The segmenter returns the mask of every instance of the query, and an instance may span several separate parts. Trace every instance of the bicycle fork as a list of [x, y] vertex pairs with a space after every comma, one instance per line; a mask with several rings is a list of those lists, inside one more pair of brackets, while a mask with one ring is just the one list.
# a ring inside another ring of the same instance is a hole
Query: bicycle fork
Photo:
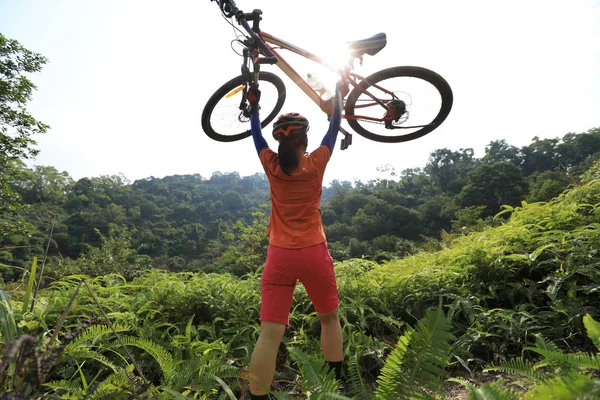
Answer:
[[249, 105], [247, 101], [247, 95], [250, 85], [258, 85], [258, 81], [260, 69], [260, 65], [253, 62], [253, 73], [248, 66], [249, 61], [250, 57], [250, 53], [248, 49], [244, 48], [243, 52], [243, 56], [244, 60], [241, 69], [241, 74], [246, 77], [246, 81], [247, 83], [243, 89], [241, 101], [239, 107], [245, 117], [249, 117], [250, 113], [249, 109], [250, 109]]

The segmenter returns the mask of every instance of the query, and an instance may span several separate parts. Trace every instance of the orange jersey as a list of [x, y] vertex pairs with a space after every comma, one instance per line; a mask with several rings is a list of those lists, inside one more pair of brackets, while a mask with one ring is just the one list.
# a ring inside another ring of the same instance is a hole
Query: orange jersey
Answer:
[[269, 181], [272, 206], [268, 233], [270, 244], [279, 247], [291, 249], [304, 248], [321, 243], [326, 240], [322, 224], [320, 209], [320, 203], [322, 192], [322, 184], [325, 168], [330, 158], [330, 149], [323, 144], [309, 155], [300, 158], [298, 166], [290, 172], [291, 176], [285, 174], [281, 169], [278, 162], [278, 154], [266, 147], [260, 151], [259, 157]]

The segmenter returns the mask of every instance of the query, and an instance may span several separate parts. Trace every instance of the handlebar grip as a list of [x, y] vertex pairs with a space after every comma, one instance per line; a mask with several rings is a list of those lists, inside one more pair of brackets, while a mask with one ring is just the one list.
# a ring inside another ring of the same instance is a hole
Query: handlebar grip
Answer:
[[257, 63], [260, 64], [275, 64], [278, 62], [278, 58], [275, 56], [271, 56], [273, 57], [263, 57], [258, 59]]

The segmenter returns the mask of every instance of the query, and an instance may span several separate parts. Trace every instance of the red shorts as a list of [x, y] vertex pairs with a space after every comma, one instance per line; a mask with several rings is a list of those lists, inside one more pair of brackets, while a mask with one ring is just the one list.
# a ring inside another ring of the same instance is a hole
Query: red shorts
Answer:
[[297, 280], [302, 283], [317, 312], [322, 313], [332, 312], [338, 305], [338, 294], [333, 267], [333, 260], [328, 250], [326, 242], [323, 243], [306, 248], [296, 249], [287, 249], [270, 245], [268, 251], [264, 270], [262, 276], [261, 289], [261, 321], [279, 323], [289, 325], [289, 314], [292, 303], [294, 290]]

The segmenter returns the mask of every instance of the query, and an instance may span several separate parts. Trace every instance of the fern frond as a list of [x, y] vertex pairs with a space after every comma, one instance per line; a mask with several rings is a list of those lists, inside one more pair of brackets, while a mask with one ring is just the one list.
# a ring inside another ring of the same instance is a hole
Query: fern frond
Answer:
[[543, 350], [547, 352], [555, 352], [560, 353], [561, 351], [558, 347], [557, 345], [550, 341], [546, 340], [544, 336], [540, 334], [536, 334], [535, 337], [536, 337], [536, 341], [535, 348], [538, 349]]
[[307, 354], [296, 348], [288, 347], [288, 351], [290, 356], [299, 367], [302, 378], [302, 384], [304, 391], [318, 397], [322, 396], [331, 397], [333, 395], [339, 395], [339, 383], [335, 378], [335, 372], [328, 367], [322, 359], [311, 360]]
[[562, 377], [556, 377], [542, 384], [535, 387], [524, 396], [524, 399], [549, 399], [560, 400], [583, 399], [596, 399], [600, 398], [600, 381], [592, 379], [590, 376], [577, 373], [573, 373]]
[[132, 393], [128, 390], [117, 386], [111, 383], [102, 382], [98, 388], [90, 395], [85, 400], [94, 400], [117, 399], [124, 399], [132, 398]]
[[579, 352], [577, 353], [565, 354], [565, 358], [567, 363], [577, 369], [582, 369], [586, 370], [590, 369], [595, 370], [600, 370], [600, 358], [596, 355], [589, 354], [587, 353]]
[[477, 387], [468, 381], [460, 378], [449, 378], [447, 381], [458, 383], [470, 391], [470, 399], [477, 400], [484, 400], [488, 399], [499, 400], [519, 400], [519, 397], [512, 391], [501, 388], [497, 383], [485, 384], [480, 387]]
[[396, 395], [401, 389], [404, 382], [402, 381], [405, 369], [406, 356], [409, 344], [414, 333], [413, 331], [408, 331], [400, 337], [396, 346], [392, 352], [388, 356], [377, 380], [378, 386], [375, 393], [377, 398], [386, 399], [394, 399]]
[[190, 383], [194, 377], [198, 374], [202, 366], [206, 362], [203, 358], [199, 357], [186, 360], [180, 361], [176, 366], [177, 373], [169, 380], [166, 383], [171, 389], [180, 390], [186, 385]]
[[74, 395], [83, 395], [84, 393], [78, 381], [56, 380], [58, 381], [53, 381], [45, 383], [44, 386], [45, 387], [53, 389], [59, 393], [63, 398], [66, 393]]
[[175, 375], [175, 366], [176, 364], [171, 355], [165, 348], [158, 344], [149, 340], [135, 337], [126, 336], [122, 336], [121, 339], [124, 345], [136, 347], [145, 351], [153, 357], [158, 364], [162, 372], [164, 381], [169, 381]]
[[124, 371], [120, 371], [112, 374], [99, 384], [93, 392], [86, 400], [114, 399], [124, 399], [133, 398], [132, 394], [135, 393], [137, 388], [134, 387]]
[[356, 353], [348, 359], [348, 372], [349, 370], [348, 385], [349, 393], [357, 400], [370, 400], [372, 397], [370, 388], [366, 381], [363, 378], [361, 373], [359, 361], [360, 361], [360, 357], [359, 353]]
[[180, 400], [190, 400], [188, 397], [168, 387], [161, 387], [160, 390], [172, 396], [170, 397]]
[[462, 378], [449, 378], [445, 381], [452, 382], [454, 382], [459, 384], [466, 388], [467, 389], [472, 393], [476, 388], [476, 386], [474, 385], [469, 381]]
[[513, 375], [519, 375], [528, 379], [533, 382], [541, 382], [544, 378], [544, 374], [540, 371], [536, 370], [534, 364], [522, 357], [508, 360], [484, 369], [483, 372], [497, 371]]
[[[82, 332], [71, 342], [66, 346], [67, 350], [70, 347], [77, 347], [83, 345], [95, 345], [101, 339], [106, 335], [114, 335], [113, 330], [107, 325], [101, 325], [92, 325], [87, 328]], [[131, 330], [131, 327], [127, 325], [117, 324], [113, 324], [113, 326], [118, 333], [125, 332]]]
[[600, 351], [600, 322], [595, 321], [588, 313], [583, 318], [583, 322], [587, 332], [588, 337], [590, 338], [598, 350]]
[[590, 369], [596, 370], [600, 369], [600, 360], [597, 356], [582, 352], [569, 354], [560, 352], [549, 351], [535, 347], [533, 348], [527, 347], [524, 349], [538, 353], [544, 358], [533, 367], [536, 369], [547, 367], [555, 369], [559, 368], [562, 374], [567, 374], [572, 370], [579, 371], [581, 372]]
[[278, 400], [295, 400], [295, 397], [292, 395], [286, 392], [274, 392], [270, 393], [271, 396]]
[[520, 400], [520, 397], [512, 391], [508, 391], [502, 388], [498, 385], [494, 383], [485, 384], [471, 392], [471, 398], [478, 400], [494, 399], [495, 400]]
[[59, 360], [61, 360], [64, 358], [76, 361], [94, 360], [104, 365], [109, 368], [115, 372], [117, 371], [116, 366], [106, 357], [99, 352], [93, 351], [88, 348], [84, 347], [78, 347], [74, 348], [72, 347], [65, 350], [60, 357]]
[[434, 311], [429, 311], [425, 316], [424, 320], [419, 322], [414, 330], [408, 332], [400, 338], [396, 347], [388, 357], [377, 381], [376, 397], [383, 400], [388, 399], [423, 397], [425, 393], [423, 388], [435, 392], [446, 374], [445, 369], [449, 363], [450, 343], [455, 337], [450, 333], [451, 325], [449, 321], [442, 311], [439, 309]]
[[197, 371], [197, 377], [195, 381], [197, 385], [196, 389], [199, 393], [203, 393], [209, 396], [211, 396], [217, 384], [214, 378], [216, 376], [222, 379], [227, 378], [238, 378], [238, 373], [237, 369], [228, 363], [227, 360], [219, 355], [217, 356], [209, 354], [205, 357], [199, 357], [200, 361], [199, 369]]

